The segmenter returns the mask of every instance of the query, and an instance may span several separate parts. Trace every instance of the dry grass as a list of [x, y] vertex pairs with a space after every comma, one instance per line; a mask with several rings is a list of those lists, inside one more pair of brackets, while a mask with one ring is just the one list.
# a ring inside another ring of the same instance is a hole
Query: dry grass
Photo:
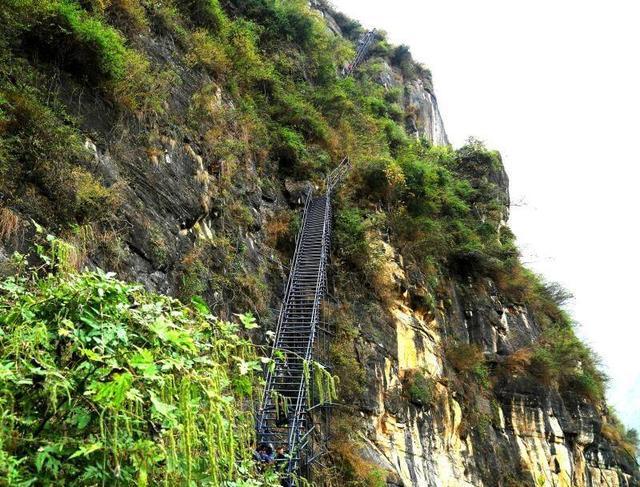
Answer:
[[484, 357], [481, 348], [474, 344], [470, 344], [450, 341], [452, 342], [447, 343], [445, 353], [447, 359], [458, 372], [468, 372], [472, 371], [480, 364], [484, 364]]
[[530, 348], [521, 348], [508, 356], [502, 364], [502, 370], [507, 374], [511, 376], [520, 376], [526, 373], [530, 364], [533, 353]]
[[95, 252], [99, 253], [102, 259], [101, 265], [103, 265], [105, 270], [114, 271], [118, 271], [122, 270], [127, 257], [127, 252], [125, 248], [125, 245], [119, 232], [115, 230], [109, 230], [98, 233], [95, 244]]
[[73, 269], [80, 270], [86, 262], [89, 254], [94, 250], [98, 239], [93, 224], [86, 224], [75, 227], [68, 232], [62, 235], [62, 238], [70, 244], [72, 248], [69, 253], [68, 258], [69, 266]]
[[130, 33], [139, 33], [148, 29], [148, 22], [144, 9], [138, 0], [111, 0], [111, 5], [109, 11], [111, 16], [116, 24]]
[[[342, 480], [348, 481], [348, 485], [363, 487], [384, 487], [386, 484], [386, 479], [387, 475], [384, 470], [371, 462], [363, 458], [359, 453], [361, 446], [357, 441], [347, 438], [342, 437], [334, 439], [330, 447], [331, 454], [341, 474]], [[345, 485], [338, 482], [334, 485]]]
[[615, 446], [634, 458], [637, 453], [636, 446], [627, 440], [624, 433], [624, 427], [618, 423], [603, 423], [601, 429], [602, 436]]
[[155, 147], [149, 147], [145, 151], [150, 160], [153, 165], [154, 166], [158, 166], [163, 155], [164, 154], [162, 150]]
[[517, 302], [524, 302], [529, 300], [534, 293], [534, 288], [531, 277], [521, 265], [517, 265], [507, 272], [497, 272], [494, 278], [496, 285], [501, 292], [512, 299]]
[[125, 184], [124, 182], [115, 184], [108, 188], [106, 187], [89, 172], [83, 168], [77, 167], [72, 170], [68, 177], [69, 187], [73, 189], [75, 196], [75, 202], [76, 212], [86, 221], [102, 219], [107, 219], [115, 213], [122, 203], [122, 196], [121, 192]]
[[0, 240], [7, 241], [13, 239], [17, 234], [20, 229], [21, 225], [21, 220], [19, 216], [12, 210], [8, 208], [4, 207], [0, 207]]
[[285, 240], [289, 237], [292, 223], [292, 215], [290, 211], [282, 211], [277, 213], [266, 221], [265, 226], [266, 241], [267, 245], [273, 248], [277, 248]]
[[214, 38], [205, 29], [195, 30], [190, 39], [190, 48], [185, 58], [187, 65], [191, 67], [201, 67], [207, 70], [211, 74], [221, 79], [231, 69], [231, 63], [226, 54], [222, 43]]

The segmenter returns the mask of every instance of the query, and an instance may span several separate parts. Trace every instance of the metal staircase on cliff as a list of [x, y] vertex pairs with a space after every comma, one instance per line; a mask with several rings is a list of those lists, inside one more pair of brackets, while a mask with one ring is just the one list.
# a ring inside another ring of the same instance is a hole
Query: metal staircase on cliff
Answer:
[[364, 61], [370, 48], [374, 41], [376, 37], [376, 33], [375, 29], [365, 33], [363, 37], [359, 41], [355, 56], [353, 61], [343, 69], [342, 74], [345, 77], [351, 75], [354, 70]]
[[312, 362], [321, 362], [325, 355], [329, 332], [321, 316], [321, 309], [326, 290], [326, 271], [330, 248], [331, 222], [331, 198], [333, 190], [351, 167], [346, 157], [326, 179], [325, 193], [315, 197], [310, 187], [306, 197], [302, 222], [278, 319], [275, 340], [272, 351], [272, 364], [266, 375], [266, 385], [257, 418], [257, 438], [259, 443], [285, 447], [286, 458], [277, 460], [287, 474], [299, 473], [323, 453], [328, 434], [329, 404], [320, 402], [309, 393], [314, 382]]

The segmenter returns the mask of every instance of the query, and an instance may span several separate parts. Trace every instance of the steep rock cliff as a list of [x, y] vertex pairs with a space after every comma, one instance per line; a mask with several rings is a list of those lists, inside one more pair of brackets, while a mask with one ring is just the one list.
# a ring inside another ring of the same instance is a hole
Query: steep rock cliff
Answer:
[[[481, 344], [488, 361], [498, 363], [514, 351], [531, 344], [540, 331], [534, 316], [523, 306], [504, 303], [491, 281], [480, 286], [450, 281], [447, 290], [448, 300], [439, 303], [435, 317], [426, 315], [411, 308], [406, 297], [398, 294], [388, 307], [393, 320], [383, 344], [364, 332], [358, 347], [358, 355], [364, 362], [369, 387], [360, 407], [364, 415], [364, 423], [362, 455], [387, 472], [389, 485], [470, 486], [534, 485], [619, 486], [637, 485], [638, 479], [633, 460], [614, 453], [601, 435], [602, 413], [592, 405], [577, 398], [563, 397], [557, 392], [530, 382], [505, 380], [494, 386], [492, 394], [466, 398], [455, 383], [443, 352], [445, 342], [452, 336], [461, 341]], [[435, 381], [428, 406], [406, 400], [406, 380], [418, 370]], [[407, 288], [409, 284], [397, 257], [390, 262], [398, 289]], [[485, 417], [480, 422], [476, 416], [478, 412]]]

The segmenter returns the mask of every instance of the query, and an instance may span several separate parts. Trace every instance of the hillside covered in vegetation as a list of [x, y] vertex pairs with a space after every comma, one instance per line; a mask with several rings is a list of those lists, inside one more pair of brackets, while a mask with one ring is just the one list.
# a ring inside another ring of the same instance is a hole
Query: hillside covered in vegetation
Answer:
[[335, 200], [334, 248], [326, 313], [335, 333], [330, 352], [340, 391], [330, 454], [309, 480], [315, 485], [633, 486], [638, 484], [637, 433], [625, 430], [605, 403], [606, 380], [592, 351], [576, 338], [571, 317], [561, 308], [569, 294], [523, 267], [509, 223], [508, 179], [499, 154], [473, 139], [457, 150], [448, 144], [428, 69], [413, 60], [407, 46], [392, 46], [379, 31], [365, 61], [350, 77], [340, 74], [353, 58], [363, 27], [322, 2], [294, 0], [0, 0], [0, 265], [3, 277], [0, 287], [0, 485], [279, 485], [276, 473], [258, 470], [251, 459], [255, 400], [260, 395], [261, 360], [274, 325], [298, 226], [306, 182], [321, 186], [325, 175], [346, 155], [354, 167]]

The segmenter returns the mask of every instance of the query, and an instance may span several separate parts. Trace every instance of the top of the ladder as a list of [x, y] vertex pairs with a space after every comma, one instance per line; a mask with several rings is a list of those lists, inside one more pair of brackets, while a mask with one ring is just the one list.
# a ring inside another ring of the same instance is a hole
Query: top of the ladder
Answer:
[[353, 60], [349, 65], [343, 68], [342, 73], [343, 77], [350, 75], [358, 66], [364, 59], [370, 46], [374, 40], [377, 34], [376, 28], [365, 33], [360, 39], [357, 46], [355, 58]]
[[337, 167], [332, 170], [326, 178], [326, 182], [327, 192], [331, 192], [342, 180], [351, 167], [351, 164], [348, 156], [343, 158], [343, 159]]

